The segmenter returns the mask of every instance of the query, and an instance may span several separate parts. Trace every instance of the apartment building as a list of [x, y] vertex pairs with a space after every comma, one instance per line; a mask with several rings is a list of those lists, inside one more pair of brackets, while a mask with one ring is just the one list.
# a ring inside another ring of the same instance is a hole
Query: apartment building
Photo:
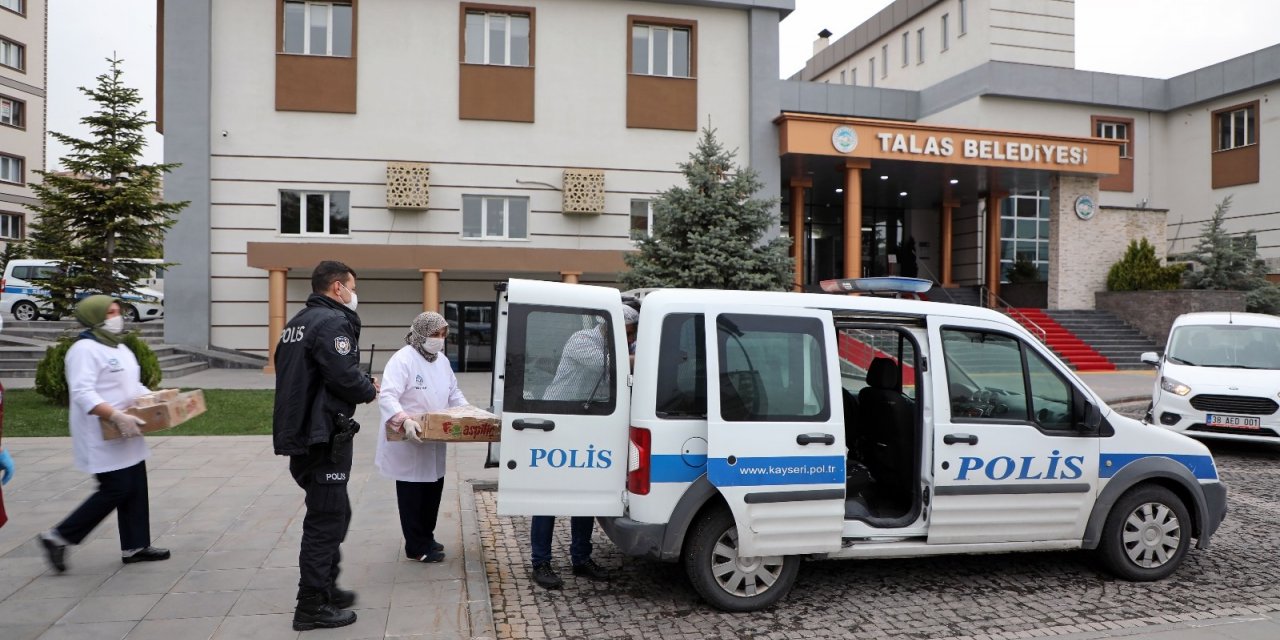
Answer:
[[45, 110], [47, 9], [45, 0], [0, 0], [0, 245], [25, 238], [32, 213], [30, 207], [37, 202], [28, 184], [38, 178], [30, 172], [44, 168], [46, 117]]

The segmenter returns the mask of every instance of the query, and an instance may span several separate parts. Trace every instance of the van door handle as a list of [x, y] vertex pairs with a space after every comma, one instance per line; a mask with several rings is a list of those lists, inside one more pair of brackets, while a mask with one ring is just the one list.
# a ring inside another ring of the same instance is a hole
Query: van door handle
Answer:
[[552, 431], [555, 427], [554, 421], [543, 419], [515, 419], [512, 424], [512, 428], [519, 431], [530, 429], [545, 431]]
[[835, 444], [835, 437], [831, 434], [819, 433], [817, 434], [801, 434], [797, 436], [796, 441], [798, 445], [806, 445], [820, 443], [829, 446]]
[[947, 434], [942, 438], [945, 445], [959, 444], [978, 445], [978, 438], [976, 435], [966, 434]]

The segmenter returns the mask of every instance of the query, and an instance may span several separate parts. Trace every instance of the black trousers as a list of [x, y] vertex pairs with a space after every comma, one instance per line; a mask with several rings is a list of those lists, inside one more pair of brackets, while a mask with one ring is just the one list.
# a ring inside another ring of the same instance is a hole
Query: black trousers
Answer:
[[299, 596], [333, 587], [340, 571], [340, 545], [345, 539], [352, 515], [347, 489], [352, 461], [352, 447], [348, 442], [340, 452], [335, 463], [330, 457], [328, 446], [314, 447], [310, 453], [291, 457], [290, 470], [296, 482], [305, 492], [305, 513], [299, 560]]
[[114, 510], [117, 514], [121, 550], [139, 549], [150, 545], [148, 482], [145, 461], [129, 467], [114, 471], [96, 474], [99, 484], [98, 490], [68, 516], [55, 530], [61, 537], [72, 544], [79, 544]]
[[400, 522], [405, 541], [406, 556], [416, 559], [429, 553], [431, 545], [435, 542], [434, 531], [436, 526], [444, 481], [442, 478], [434, 482], [418, 482], [396, 481], [396, 489]]

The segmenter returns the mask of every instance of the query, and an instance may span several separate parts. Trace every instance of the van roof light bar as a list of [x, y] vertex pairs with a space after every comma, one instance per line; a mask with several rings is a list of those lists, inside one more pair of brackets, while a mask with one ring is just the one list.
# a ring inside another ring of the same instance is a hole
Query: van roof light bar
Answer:
[[820, 287], [824, 292], [833, 293], [860, 293], [881, 294], [926, 293], [934, 286], [932, 281], [924, 279], [894, 276], [880, 277], [854, 278], [825, 280], [820, 282]]

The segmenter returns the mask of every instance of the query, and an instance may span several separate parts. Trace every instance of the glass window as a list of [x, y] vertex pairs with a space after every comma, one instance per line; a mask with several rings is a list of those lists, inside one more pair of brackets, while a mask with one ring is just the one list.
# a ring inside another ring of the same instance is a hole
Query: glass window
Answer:
[[513, 304], [509, 309], [506, 380], [504, 387], [505, 410], [530, 413], [608, 415], [613, 412], [617, 391], [614, 378], [613, 329], [609, 315], [601, 310], [579, 309]]
[[352, 56], [353, 14], [351, 3], [318, 2], [287, 0], [284, 9], [284, 52], [294, 54], [348, 57]]
[[925, 28], [921, 28], [917, 30], [917, 64], [923, 63], [925, 58]]
[[941, 18], [941, 48], [943, 52], [949, 49], [949, 14], [943, 14]]
[[20, 70], [24, 70], [25, 56], [25, 47], [18, 43], [0, 37], [0, 64], [9, 67]]
[[23, 238], [23, 217], [21, 214], [5, 213], [0, 213], [0, 238], [11, 240], [19, 240]]
[[1028, 415], [1020, 343], [1014, 338], [998, 334], [964, 330], [943, 329], [942, 335], [952, 418], [954, 422], [967, 422], [987, 420], [1007, 420], [1026, 421]]
[[706, 351], [704, 316], [700, 314], [672, 314], [663, 319], [659, 358], [655, 407], [657, 417], [665, 419], [705, 419], [707, 412]]
[[1280, 329], [1236, 324], [1232, 325], [1186, 325], [1176, 328], [1170, 336], [1166, 356], [1175, 363], [1190, 366], [1201, 366], [1280, 370]]
[[905, 31], [902, 35], [902, 66], [904, 67], [909, 64], [909, 39], [910, 33]]
[[967, 32], [967, 0], [959, 0], [959, 32], [961, 36], [965, 35]]
[[25, 122], [25, 104], [23, 101], [5, 97], [0, 99], [0, 124], [18, 127], [24, 126]]
[[329, 20], [331, 11], [329, 5], [308, 4], [308, 46], [307, 53], [318, 55], [329, 55], [330, 51], [329, 42]]
[[284, 52], [292, 54], [304, 54], [306, 38], [306, 2], [285, 2]]
[[0, 155], [0, 181], [23, 184], [24, 182], [24, 172], [23, 167], [24, 163], [22, 159], [14, 156]]
[[851, 80], [850, 84], [856, 87], [858, 83], [857, 76], [858, 71], [856, 67], [851, 70]]
[[343, 4], [333, 4], [332, 9], [332, 37], [331, 56], [350, 57], [352, 53], [352, 6]]
[[847, 70], [840, 70], [840, 84], [847, 84]]
[[465, 51], [464, 62], [471, 64], [483, 64], [485, 60], [485, 50], [483, 45], [485, 33], [486, 14], [479, 12], [467, 12], [465, 23]]
[[898, 365], [900, 377], [896, 384], [898, 389], [905, 397], [916, 399], [915, 368], [916, 357], [914, 344], [904, 334], [892, 329], [879, 329], [858, 328], [839, 330], [838, 337], [842, 388], [854, 397], [867, 385], [867, 374], [873, 360], [880, 358], [888, 358]]
[[350, 235], [349, 217], [349, 192], [307, 192], [291, 190], [280, 190], [280, 233], [287, 235]]
[[692, 33], [691, 29], [682, 27], [634, 25], [632, 36], [632, 73], [669, 77], [691, 77]]
[[883, 78], [887, 77], [888, 57], [888, 45], [882, 45], [881, 56], [882, 65], [881, 66], [881, 77]]
[[[1036, 266], [1039, 273], [1047, 274], [1049, 262], [1048, 255], [1048, 243], [1050, 228], [1049, 203], [1049, 191], [1016, 191], [1001, 203], [1001, 275], [1003, 282], [1008, 282], [1008, 274], [1018, 260], [1026, 260]], [[1043, 274], [1040, 281], [1047, 280]]]
[[1031, 403], [1032, 417], [1042, 428], [1052, 430], [1069, 430], [1073, 428], [1071, 405], [1071, 387], [1039, 354], [1028, 348], [1026, 352], [1027, 358], [1028, 380], [1031, 392]]
[[470, 11], [466, 14], [464, 62], [472, 64], [483, 64], [507, 66], [530, 66], [531, 35], [531, 17], [527, 14], [512, 14], [475, 11]]
[[636, 25], [638, 26], [633, 27], [632, 42], [632, 73], [646, 75], [650, 74], [649, 59], [649, 37], [650, 31], [649, 27]]
[[869, 62], [869, 75], [868, 73], [870, 87], [875, 87], [875, 79], [876, 59], [872, 57]]
[[488, 239], [524, 239], [528, 237], [528, 223], [529, 203], [527, 198], [463, 195], [463, 238]]
[[24, 13], [24, 0], [0, 0], [0, 6], [20, 14]]
[[1120, 155], [1123, 159], [1131, 157], [1129, 153], [1129, 137], [1128, 124], [1120, 122], [1098, 121], [1095, 133], [1096, 137], [1124, 141], [1120, 148]]
[[638, 240], [652, 235], [652, 204], [650, 200], [637, 200], [631, 200], [630, 225], [630, 238], [633, 240]]
[[1251, 105], [1243, 108], [1217, 114], [1218, 142], [1218, 150], [1227, 150], [1257, 143], [1256, 120], [1256, 107]]
[[830, 415], [822, 324], [818, 319], [740, 314], [722, 314], [716, 317], [721, 409], [721, 417], [727, 421], [825, 421]]

